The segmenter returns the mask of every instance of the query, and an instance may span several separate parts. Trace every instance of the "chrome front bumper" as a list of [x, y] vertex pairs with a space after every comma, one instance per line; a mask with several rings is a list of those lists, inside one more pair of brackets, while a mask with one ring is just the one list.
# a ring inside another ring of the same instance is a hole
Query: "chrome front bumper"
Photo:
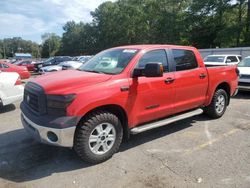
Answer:
[[44, 143], [57, 146], [66, 147], [73, 147], [74, 137], [74, 135], [76, 127], [62, 128], [58, 129], [41, 126], [36, 124], [29, 119], [22, 113], [21, 116], [22, 123], [25, 129], [37, 140], [43, 143]]

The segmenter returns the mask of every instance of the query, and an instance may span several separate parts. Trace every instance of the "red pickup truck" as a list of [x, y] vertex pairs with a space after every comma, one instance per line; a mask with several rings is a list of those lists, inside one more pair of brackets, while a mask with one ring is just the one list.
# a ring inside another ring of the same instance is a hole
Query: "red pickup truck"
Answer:
[[83, 160], [93, 163], [99, 163], [108, 159], [118, 150], [123, 138], [128, 139], [130, 134], [136, 134], [180, 120], [204, 113], [204, 112], [212, 118], [219, 118], [224, 114], [232, 96], [237, 92], [238, 74], [237, 66], [205, 67], [202, 58], [197, 49], [191, 47], [168, 45], [134, 45], [113, 48], [100, 52], [77, 70], [71, 70], [48, 74], [32, 80], [26, 84], [23, 101], [21, 105], [21, 117], [23, 125], [31, 134], [41, 142], [54, 145], [74, 148], [76, 152]]

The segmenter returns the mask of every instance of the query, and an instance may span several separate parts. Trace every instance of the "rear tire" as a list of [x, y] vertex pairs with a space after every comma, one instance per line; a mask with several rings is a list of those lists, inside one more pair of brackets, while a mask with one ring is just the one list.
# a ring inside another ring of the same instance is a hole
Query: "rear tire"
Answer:
[[219, 89], [215, 91], [213, 98], [210, 104], [210, 105], [205, 108], [205, 113], [210, 117], [214, 119], [218, 119], [218, 118], [222, 117], [226, 110], [228, 102], [228, 99], [229, 97], [227, 93], [224, 89]]
[[85, 117], [79, 124], [77, 128], [75, 133], [74, 144], [74, 149], [79, 157], [86, 162], [95, 164], [103, 162], [107, 160], [113, 156], [113, 154], [117, 152], [120, 146], [122, 139], [123, 135], [123, 131], [121, 123], [118, 117], [110, 112], [104, 111], [98, 111], [90, 114]]

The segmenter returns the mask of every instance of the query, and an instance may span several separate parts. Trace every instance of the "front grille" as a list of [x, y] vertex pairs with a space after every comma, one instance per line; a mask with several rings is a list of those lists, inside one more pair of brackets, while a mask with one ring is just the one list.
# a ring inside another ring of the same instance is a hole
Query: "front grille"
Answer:
[[238, 85], [241, 86], [246, 86], [250, 87], [250, 83], [243, 82], [239, 82]]
[[25, 90], [24, 93], [24, 100], [26, 104], [28, 104], [29, 107], [33, 110], [37, 112], [39, 112], [39, 108], [38, 97], [36, 94], [29, 92], [31, 91]]
[[70, 67], [64, 65], [62, 66], [62, 70], [66, 70]]
[[247, 75], [243, 74], [239, 76], [241, 77], [239, 78], [244, 79], [250, 79], [250, 75]]
[[37, 84], [36, 84], [32, 82], [28, 82], [25, 87], [24, 94], [24, 103], [34, 112], [38, 114], [42, 114], [46, 113], [46, 96], [44, 91], [42, 87]]

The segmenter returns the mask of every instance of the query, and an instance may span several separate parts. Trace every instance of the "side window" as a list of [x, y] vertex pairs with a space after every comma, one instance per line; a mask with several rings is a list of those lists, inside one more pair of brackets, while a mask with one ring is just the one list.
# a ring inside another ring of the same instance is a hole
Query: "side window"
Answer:
[[198, 64], [194, 53], [192, 52], [194, 51], [178, 49], [173, 49], [172, 51], [176, 65], [176, 71], [188, 70], [193, 69], [198, 67]]
[[231, 56], [227, 57], [227, 60], [230, 60], [232, 64], [233, 63], [238, 62], [237, 58], [235, 57], [237, 56]]
[[5, 64], [2, 64], [2, 67], [5, 68], [9, 68], [9, 66]]
[[165, 50], [152, 50], [154, 51], [150, 51], [144, 54], [139, 61], [139, 63], [137, 65], [138, 68], [144, 68], [147, 63], [162, 63], [162, 64], [164, 68], [164, 72], [168, 72], [168, 67], [167, 56]]
[[3, 68], [2, 63], [0, 63], [0, 68]]

